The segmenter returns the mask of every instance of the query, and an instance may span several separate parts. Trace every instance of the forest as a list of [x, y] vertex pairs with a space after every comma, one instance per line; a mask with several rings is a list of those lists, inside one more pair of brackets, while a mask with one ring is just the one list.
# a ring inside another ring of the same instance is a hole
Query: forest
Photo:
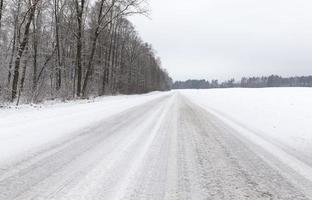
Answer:
[[160, 59], [153, 49], [152, 45], [143, 41], [129, 20], [129, 16], [136, 15], [148, 16], [149, 12], [146, 2], [139, 0], [4, 0], [0, 0], [0, 101], [4, 102], [25, 103], [35, 103], [46, 100], [60, 99], [64, 100], [91, 97], [104, 95], [127, 94], [138, 94], [158, 90], [163, 91], [171, 88], [172, 80], [166, 71], [162, 68]]
[[176, 81], [173, 85], [173, 89], [198, 89], [221, 88], [231, 88], [235, 87], [250, 88], [254, 88], [277, 87], [312, 87], [312, 76], [303, 76], [289, 77], [285, 78], [281, 76], [275, 75], [270, 76], [254, 77], [244, 77], [239, 81], [235, 81], [235, 79], [231, 79], [226, 81], [220, 81], [216, 79], [211, 81], [205, 80], [194, 80], [180, 81]]

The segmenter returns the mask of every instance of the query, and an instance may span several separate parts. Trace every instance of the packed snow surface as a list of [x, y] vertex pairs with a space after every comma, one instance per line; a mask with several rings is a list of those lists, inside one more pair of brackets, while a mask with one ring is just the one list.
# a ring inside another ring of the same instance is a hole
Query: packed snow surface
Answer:
[[292, 148], [308, 157], [312, 158], [312, 108], [311, 104], [312, 100], [312, 88], [266, 88], [262, 89], [223, 89], [201, 90], [183, 90], [182, 93], [195, 102], [199, 104], [211, 112], [221, 115], [226, 118], [270, 140]]
[[309, 105], [312, 94], [311, 90], [299, 88], [269, 89], [186, 90], [167, 92], [158, 92], [142, 95], [106, 97], [88, 101], [78, 101], [66, 103], [56, 103], [0, 110], [0, 200], [167, 200], [199, 200], [204, 199], [221, 200], [305, 200], [312, 199], [312, 184], [311, 137], [308, 130], [312, 111]]
[[[279, 169], [280, 172], [295, 182], [301, 182], [304, 178], [311, 182], [312, 180], [312, 109], [311, 103], [312, 97], [312, 88], [286, 88], [236, 89], [189, 90], [180, 90], [181, 93], [195, 103], [224, 122], [236, 131], [240, 140], [248, 140], [250, 148], [255, 151], [273, 166]], [[308, 184], [305, 189], [310, 193], [312, 192], [312, 187]], [[280, 163], [272, 160], [270, 156], [274, 156]], [[292, 175], [288, 169], [296, 172]], [[264, 154], [270, 154], [269, 158]]]
[[34, 153], [47, 144], [54, 140], [61, 139], [65, 137], [71, 137], [71, 134], [82, 129], [86, 129], [106, 118], [115, 114], [165, 95], [167, 93], [156, 93], [158, 92], [144, 95], [138, 95], [120, 96], [99, 98], [92, 100], [86, 100], [74, 101], [66, 103], [54, 103], [52, 102], [41, 105], [31, 106], [23, 106], [19, 108], [9, 109], [0, 109], [0, 163], [3, 161], [7, 161], [16, 156], [23, 156], [22, 153], [28, 155]]

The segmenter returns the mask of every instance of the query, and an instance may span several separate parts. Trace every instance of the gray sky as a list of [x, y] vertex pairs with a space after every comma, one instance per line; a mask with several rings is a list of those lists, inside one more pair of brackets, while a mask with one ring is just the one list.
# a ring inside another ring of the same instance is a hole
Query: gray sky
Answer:
[[172, 77], [176, 80], [184, 80], [190, 78], [218, 79], [239, 78], [245, 76], [277, 74], [285, 76], [300, 75], [312, 75], [312, 0], [306, 0], [182, 0], [149, 0], [152, 20], [139, 16], [131, 18], [143, 40], [153, 44], [154, 48], [162, 59], [163, 67], [167, 69]]

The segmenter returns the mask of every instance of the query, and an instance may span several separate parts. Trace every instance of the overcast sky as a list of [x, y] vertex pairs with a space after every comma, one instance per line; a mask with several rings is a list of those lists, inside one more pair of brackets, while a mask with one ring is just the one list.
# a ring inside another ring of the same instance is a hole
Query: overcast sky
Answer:
[[163, 67], [167, 69], [172, 77], [176, 80], [183, 80], [191, 78], [217, 79], [239, 78], [245, 76], [277, 74], [285, 76], [300, 75], [312, 75], [312, 0], [306, 0], [182, 0], [149, 0], [151, 12], [151, 19], [140, 16], [130, 18], [144, 40], [153, 44], [154, 48], [162, 59]]

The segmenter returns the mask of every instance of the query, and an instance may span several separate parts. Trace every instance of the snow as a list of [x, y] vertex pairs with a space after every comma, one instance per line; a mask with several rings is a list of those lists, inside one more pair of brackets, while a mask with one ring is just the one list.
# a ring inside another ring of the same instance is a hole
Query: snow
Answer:
[[82, 100], [63, 103], [58, 103], [48, 102], [42, 105], [30, 106], [26, 106], [26, 105], [13, 109], [4, 108], [0, 110], [0, 164], [9, 164], [9, 160], [16, 160], [17, 156], [22, 158], [26, 155], [28, 157], [37, 152], [46, 145], [52, 142], [65, 137], [69, 137], [77, 131], [80, 131], [94, 125], [104, 119], [113, 115], [134, 107], [157, 98], [168, 94], [169, 93], [154, 92], [143, 95], [131, 95], [103, 97], [92, 100]]
[[[266, 88], [264, 89], [222, 89], [200, 90], [180, 90], [179, 92], [186, 96], [194, 102], [200, 105], [209, 111], [237, 125], [261, 137], [282, 147], [285, 146], [299, 153], [306, 158], [311, 158], [312, 146], [312, 136], [311, 132], [312, 112], [311, 100], [312, 100], [312, 88]], [[0, 163], [23, 153], [30, 155], [29, 149], [36, 151], [41, 147], [50, 142], [75, 132], [91, 126], [110, 116], [135, 106], [167, 94], [165, 93], [156, 92], [143, 95], [138, 95], [107, 97], [98, 98], [92, 101], [88, 100], [74, 101], [66, 103], [60, 103], [50, 102], [37, 106], [24, 106], [14, 109], [0, 108]]]
[[[250, 148], [254, 151], [271, 165], [276, 168], [293, 182], [304, 179], [312, 181], [312, 136], [311, 132], [312, 112], [311, 99], [312, 101], [312, 88], [275, 88], [253, 89], [241, 89], [223, 89], [201, 90], [180, 90], [179, 92], [189, 99], [220, 119], [232, 128], [237, 131], [239, 139], [246, 140], [251, 144]], [[285, 171], [285, 166], [301, 175], [300, 178], [296, 175], [290, 175], [289, 170]], [[281, 165], [274, 160], [272, 160], [272, 156], [279, 160], [283, 164]], [[306, 188], [310, 193], [312, 189]]]
[[312, 136], [311, 132], [312, 112], [311, 99], [312, 101], [312, 88], [266, 88], [262, 89], [223, 89], [201, 90], [184, 90], [179, 92], [185, 95], [193, 101], [204, 107], [208, 110], [216, 113], [262, 136], [275, 141], [292, 148], [301, 153], [309, 154], [312, 150]]
[[[307, 154], [308, 146], [302, 147], [296, 140], [290, 142], [290, 137], [298, 137], [309, 143], [309, 133], [293, 135], [280, 132], [268, 132], [268, 127], [275, 126], [275, 130], [287, 130], [282, 126], [287, 115], [293, 123], [286, 123], [288, 127], [309, 124], [298, 120], [301, 115], [309, 116], [309, 111], [294, 114], [294, 110], [301, 112], [300, 108], [309, 104], [301, 99], [310, 98], [309, 89], [287, 89], [274, 88], [268, 89], [185, 90], [162, 93], [158, 92], [142, 95], [107, 97], [86, 101], [76, 101], [65, 103], [48, 103], [38, 106], [23, 106], [17, 109], [0, 109], [0, 199], [14, 200], [49, 199], [83, 200], [88, 199], [143, 199], [253, 199], [276, 198], [288, 200], [312, 198], [312, 165], [302, 161], [300, 154], [292, 154], [288, 149], [299, 149]], [[289, 102], [290, 94], [298, 95]], [[284, 113], [276, 114], [277, 110]]]

